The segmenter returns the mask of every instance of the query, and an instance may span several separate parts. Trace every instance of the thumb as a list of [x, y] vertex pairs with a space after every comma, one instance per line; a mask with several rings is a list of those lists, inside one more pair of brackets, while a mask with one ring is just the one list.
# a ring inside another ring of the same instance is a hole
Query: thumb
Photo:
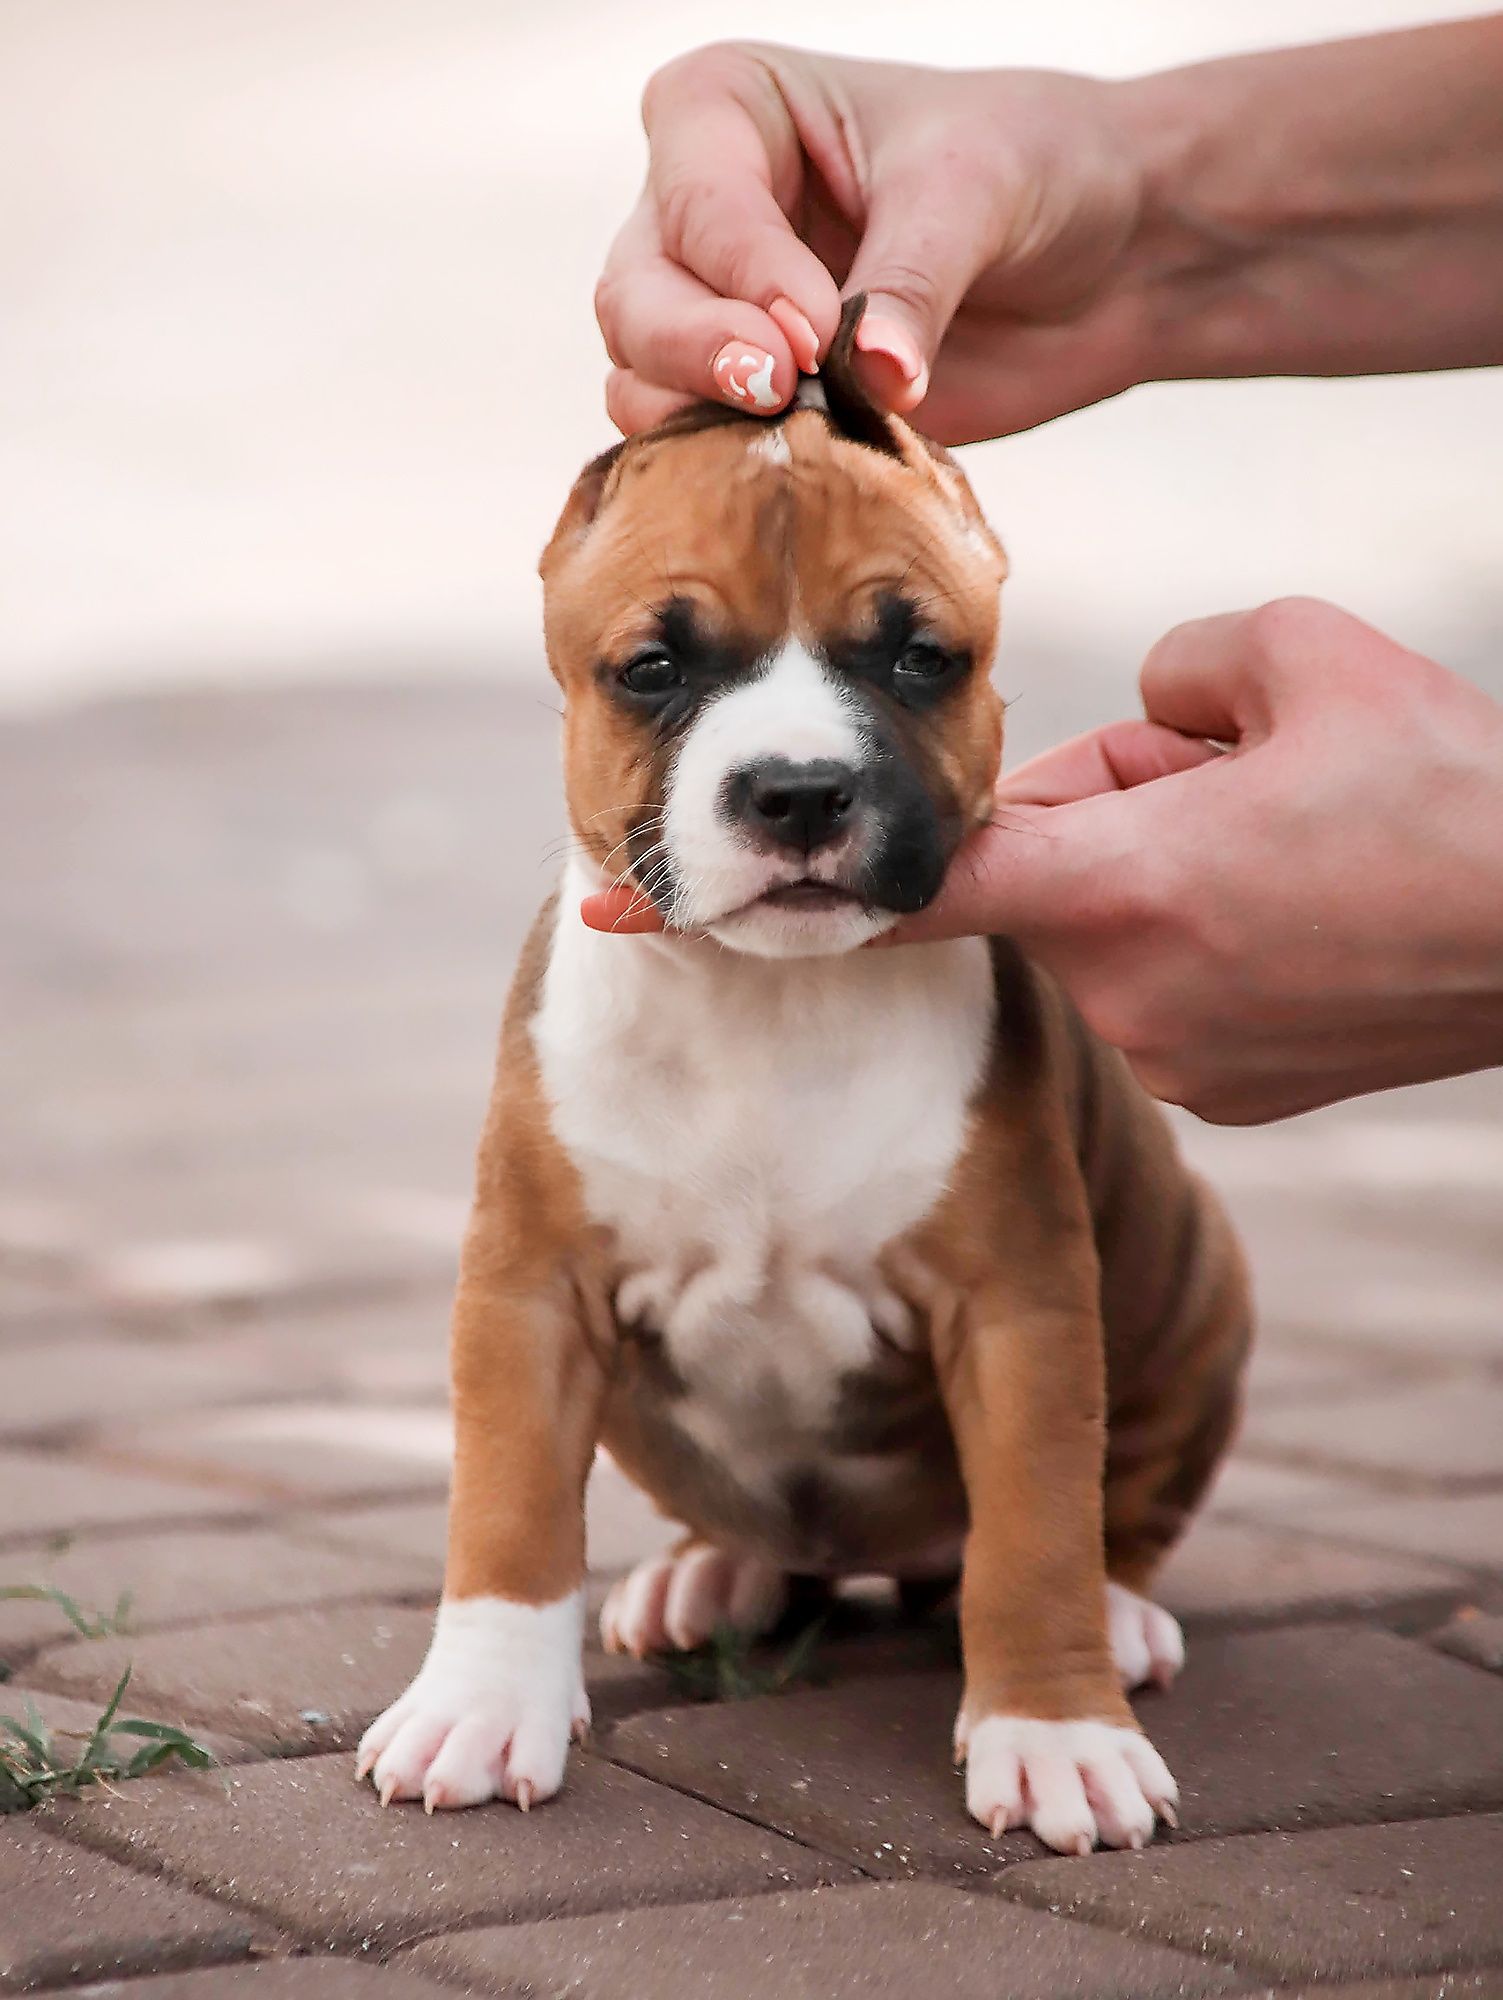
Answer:
[[865, 290], [869, 301], [854, 340], [867, 388], [884, 408], [903, 415], [917, 407], [927, 392], [929, 373], [951, 320], [990, 253], [988, 220], [975, 185], [940, 177], [930, 167], [889, 177], [874, 193], [863, 239], [844, 285], [847, 296]]
[[1039, 927], [1057, 923], [1062, 911], [1078, 901], [1081, 881], [1089, 872], [1091, 846], [1077, 837], [1070, 813], [1041, 808], [1000, 806], [993, 820], [964, 840], [953, 856], [940, 891], [932, 903], [885, 934], [877, 943], [918, 943], [972, 935], [1011, 934], [1023, 937]]

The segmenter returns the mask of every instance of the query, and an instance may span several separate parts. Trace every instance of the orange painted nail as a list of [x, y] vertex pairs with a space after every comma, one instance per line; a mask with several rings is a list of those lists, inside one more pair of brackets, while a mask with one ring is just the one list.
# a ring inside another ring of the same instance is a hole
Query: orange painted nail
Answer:
[[819, 340], [816, 330], [805, 314], [787, 298], [780, 296], [768, 306], [768, 313], [788, 340], [800, 373], [811, 375], [817, 372], [819, 361]]
[[901, 388], [891, 400], [898, 408], [911, 408], [921, 401], [928, 388], [928, 368], [912, 335], [895, 319], [887, 315], [866, 313], [857, 327], [854, 344], [857, 350], [890, 366], [900, 378]]

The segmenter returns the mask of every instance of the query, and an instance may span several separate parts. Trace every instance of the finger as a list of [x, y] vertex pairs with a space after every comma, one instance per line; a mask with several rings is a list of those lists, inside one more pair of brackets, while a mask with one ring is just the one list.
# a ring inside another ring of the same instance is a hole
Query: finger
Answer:
[[655, 904], [632, 888], [623, 886], [594, 893], [584, 898], [580, 906], [580, 916], [588, 928], [611, 934], [622, 935], [658, 932], [666, 928]]
[[1147, 721], [1124, 721], [1084, 734], [1030, 760], [1001, 781], [996, 792], [999, 802], [1012, 805], [1056, 806], [1115, 790], [1125, 790], [1199, 766], [1220, 754], [1214, 744]]
[[803, 152], [795, 122], [768, 63], [745, 50], [722, 48], [697, 51], [656, 73], [644, 97], [643, 115], [650, 146], [649, 182], [665, 252], [723, 300], [741, 300], [766, 310], [782, 299], [812, 328], [820, 352], [833, 336], [839, 318], [839, 294], [833, 278], [792, 227], [788, 216], [803, 187]]
[[982, 176], [963, 174], [945, 162], [942, 149], [935, 149], [920, 167], [887, 177], [873, 194], [864, 236], [846, 281], [847, 293], [866, 291], [869, 301], [855, 340], [866, 384], [885, 407], [903, 414], [918, 406], [927, 391], [929, 372], [953, 316], [979, 272], [992, 255], [992, 225], [985, 211]]
[[1056, 811], [1007, 807], [990, 824], [965, 840], [953, 857], [938, 895], [926, 909], [902, 922], [880, 940], [882, 944], [924, 942], [960, 936], [1008, 933], [1024, 936], [1039, 927], [1063, 924], [1079, 900], [1091, 876], [1091, 846], [1068, 807]]
[[629, 369], [615, 368], [608, 374], [605, 396], [608, 417], [625, 436], [654, 428], [695, 399], [656, 386]]
[[[595, 294], [596, 313], [612, 360], [655, 385], [684, 395], [716, 398], [759, 415], [785, 407], [799, 378], [799, 363], [779, 317], [738, 299], [723, 299], [661, 251], [651, 218], [639, 211], [618, 236]], [[812, 364], [813, 332], [802, 344]]]
[[1237, 612], [1190, 621], [1173, 629], [1148, 652], [1139, 675], [1145, 713], [1151, 722], [1192, 737], [1234, 744], [1250, 731], [1267, 725], [1267, 687], [1259, 671], [1256, 649], [1249, 643], [1252, 614]]

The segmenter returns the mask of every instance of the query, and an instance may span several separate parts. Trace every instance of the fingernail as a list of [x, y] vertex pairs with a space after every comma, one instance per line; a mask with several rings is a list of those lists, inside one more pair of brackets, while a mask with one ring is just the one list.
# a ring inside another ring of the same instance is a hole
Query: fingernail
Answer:
[[805, 314], [786, 297], [780, 296], [768, 308], [768, 313], [788, 340], [800, 372], [806, 375], [816, 374], [819, 362], [819, 342], [817, 332]]
[[730, 341], [718, 352], [712, 364], [712, 374], [717, 387], [725, 400], [733, 405], [766, 411], [778, 408], [783, 400], [773, 386], [774, 358], [764, 351], [739, 341]]
[[922, 400], [928, 385], [928, 368], [912, 335], [893, 317], [868, 312], [864, 314], [857, 328], [854, 343], [857, 350], [890, 365], [901, 379], [902, 389], [892, 400], [903, 408], [911, 408]]

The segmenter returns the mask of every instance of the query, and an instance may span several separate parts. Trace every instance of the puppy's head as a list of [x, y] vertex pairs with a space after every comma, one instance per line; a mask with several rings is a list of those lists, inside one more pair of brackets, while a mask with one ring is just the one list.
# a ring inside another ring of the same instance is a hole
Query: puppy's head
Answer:
[[728, 947], [769, 957], [834, 953], [857, 947], [932, 899], [959, 839], [987, 818], [1001, 751], [1001, 704], [989, 682], [1005, 561], [958, 467], [908, 427], [864, 403], [849, 360], [860, 300], [849, 306], [815, 404], [768, 422], [706, 407], [614, 448], [581, 475], [542, 561], [549, 661], [565, 692], [565, 778], [572, 829], [607, 881], [634, 880], [673, 928], [708, 933]]

